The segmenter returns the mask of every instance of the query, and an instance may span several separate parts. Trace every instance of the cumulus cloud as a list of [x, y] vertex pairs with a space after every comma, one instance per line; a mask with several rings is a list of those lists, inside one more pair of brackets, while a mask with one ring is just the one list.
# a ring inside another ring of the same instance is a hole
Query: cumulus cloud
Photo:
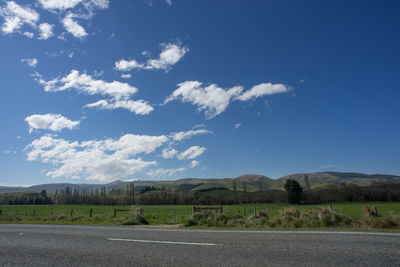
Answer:
[[236, 97], [237, 100], [246, 101], [263, 96], [267, 95], [271, 95], [279, 93], [283, 93], [288, 92], [289, 88], [283, 84], [262, 83], [258, 85], [254, 86], [249, 90], [240, 95], [240, 96]]
[[173, 158], [177, 155], [178, 151], [172, 148], [166, 148], [162, 150], [162, 154], [161, 156], [165, 159], [169, 159]]
[[84, 1], [82, 0], [38, 0], [38, 1], [44, 9], [52, 9], [63, 10], [70, 9], [75, 7], [82, 2]]
[[135, 68], [144, 68], [145, 65], [140, 63], [135, 60], [128, 60], [122, 59], [116, 62], [115, 63], [115, 69], [121, 71], [128, 71]]
[[225, 111], [231, 102], [235, 100], [246, 101], [259, 97], [267, 95], [271, 95], [279, 93], [283, 93], [289, 91], [288, 87], [282, 84], [278, 84], [264, 83], [254, 86], [250, 90], [243, 92], [243, 86], [237, 86], [227, 89], [220, 88], [217, 84], [211, 84], [207, 86], [203, 86], [203, 83], [196, 81], [186, 81], [178, 84], [178, 88], [168, 97], [165, 99], [164, 104], [174, 100], [179, 100], [184, 103], [190, 103], [196, 106], [198, 111], [205, 111], [206, 119], [211, 119]]
[[80, 142], [75, 141], [71, 142], [48, 135], [43, 136], [39, 139], [34, 140], [31, 144], [26, 147], [28, 161], [40, 161], [55, 166], [54, 170], [47, 172], [48, 176], [55, 177], [80, 178], [105, 182], [125, 178], [131, 175], [141, 172], [150, 166], [157, 165], [156, 161], [145, 161], [140, 158], [132, 158], [140, 154], [150, 154], [165, 143], [169, 139], [165, 136], [152, 136], [127, 134], [117, 139], [92, 140]]
[[52, 10], [63, 11], [77, 7], [80, 4], [82, 4], [82, 7], [86, 9], [91, 9], [95, 7], [100, 9], [104, 9], [108, 8], [109, 4], [109, 0], [38, 0], [38, 1], [44, 9]]
[[132, 77], [132, 75], [130, 74], [123, 74], [122, 73], [121, 78], [126, 79], [128, 79]]
[[214, 132], [204, 129], [197, 129], [199, 130], [194, 130], [184, 131], [173, 133], [171, 135], [172, 140], [178, 142], [186, 139], [190, 139], [192, 136], [204, 134], [212, 133]]
[[106, 100], [99, 100], [97, 102], [85, 105], [85, 107], [91, 108], [106, 109], [111, 110], [121, 108], [126, 109], [138, 115], [145, 115], [150, 113], [155, 109], [145, 101], [143, 100], [110, 100], [112, 101]]
[[102, 80], [98, 80], [94, 78], [90, 75], [84, 73], [80, 73], [76, 70], [71, 70], [71, 72], [65, 76], [60, 78], [56, 78], [48, 81], [43, 80], [39, 74], [36, 74], [37, 81], [44, 86], [44, 90], [47, 92], [57, 92], [66, 90], [74, 88], [80, 92], [85, 93], [91, 95], [98, 94], [103, 95], [110, 96], [116, 99], [125, 99], [136, 93], [138, 89], [132, 86], [127, 83], [123, 83], [116, 81], [111, 82], [107, 82]]
[[40, 34], [39, 39], [44, 40], [46, 40], [54, 35], [53, 30], [53, 25], [46, 23], [41, 23], [39, 26]]
[[80, 92], [92, 95], [98, 94], [111, 97], [108, 99], [103, 99], [96, 102], [85, 105], [86, 108], [92, 108], [112, 110], [121, 108], [126, 109], [136, 114], [143, 115], [151, 113], [154, 109], [149, 103], [143, 100], [131, 100], [130, 97], [138, 91], [138, 89], [126, 83], [115, 81], [111, 82], [107, 82], [103, 80], [94, 78], [94, 77], [85, 73], [80, 73], [76, 70], [72, 70], [71, 72], [63, 77], [59, 77], [48, 81], [44, 80], [41, 75], [37, 73], [33, 75], [38, 82], [43, 85], [45, 92], [55, 92], [64, 91], [73, 88]]
[[189, 166], [190, 168], [194, 168], [198, 166], [199, 166], [200, 162], [195, 160], [192, 160]]
[[68, 13], [62, 21], [62, 23], [65, 29], [76, 38], [82, 38], [88, 35], [87, 34], [87, 33], [83, 27], [77, 23], [74, 19], [75, 15], [71, 13]]
[[7, 1], [5, 7], [0, 8], [0, 16], [4, 18], [4, 22], [1, 29], [4, 34], [9, 34], [13, 33], [21, 28], [25, 24], [35, 27], [41, 16], [33, 9], [28, 6], [23, 6], [19, 5], [13, 1]]
[[36, 114], [26, 117], [25, 120], [28, 124], [30, 128], [29, 129], [30, 134], [33, 130], [44, 129], [42, 130], [60, 131], [64, 129], [73, 129], [77, 127], [80, 123], [80, 121], [72, 121], [63, 116], [59, 114], [54, 114], [48, 113], [50, 114]]
[[178, 168], [174, 169], [173, 168], [167, 169], [160, 168], [160, 169], [151, 170], [147, 172], [147, 175], [153, 178], [161, 178], [170, 177], [179, 172], [183, 172], [188, 169], [183, 167], [182, 168]]
[[32, 32], [23, 32], [23, 36], [24, 35], [29, 38], [32, 39], [34, 35]]
[[35, 68], [37, 66], [38, 62], [39, 61], [35, 58], [31, 58], [33, 59], [21, 59], [22, 64], [23, 63], [25, 63], [29, 66], [33, 68]]
[[210, 119], [218, 115], [224, 111], [228, 106], [231, 100], [242, 92], [243, 87], [239, 86], [236, 86], [226, 90], [217, 86], [216, 84], [212, 84], [204, 87], [202, 83], [197, 81], [186, 81], [178, 84], [178, 88], [164, 101], [164, 105], [165, 104], [173, 100], [177, 100], [178, 99], [186, 103], [191, 103], [197, 106], [197, 111], [205, 111], [206, 118]]
[[234, 129], [237, 129], [241, 127], [243, 125], [241, 123], [237, 123], [234, 125]]
[[177, 157], [179, 160], [183, 160], [192, 159], [196, 158], [202, 155], [206, 150], [206, 148], [198, 146], [192, 146], [183, 152], [178, 155]]
[[145, 63], [141, 63], [135, 60], [128, 60], [122, 59], [116, 62], [115, 63], [115, 69], [121, 71], [128, 71], [134, 69], [144, 69], [146, 70], [161, 69], [165, 71], [169, 71], [173, 65], [180, 61], [183, 57], [189, 50], [188, 48], [183, 46], [179, 43], [178, 44], [170, 43], [162, 44], [162, 51], [157, 59], [148, 59]]

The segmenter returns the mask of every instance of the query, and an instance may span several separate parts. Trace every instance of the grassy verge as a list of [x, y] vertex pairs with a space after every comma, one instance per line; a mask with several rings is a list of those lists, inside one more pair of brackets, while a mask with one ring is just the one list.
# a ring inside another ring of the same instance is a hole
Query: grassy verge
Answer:
[[[131, 206], [101, 206], [79, 205], [6, 205], [0, 206], [1, 213], [0, 218], [0, 223], [31, 223], [54, 224], [74, 224], [107, 225], [143, 224], [148, 223], [152, 225], [173, 224], [181, 223], [191, 227], [209, 228], [246, 229], [262, 230], [269, 229], [281, 230], [286, 229], [328, 229], [349, 230], [390, 229], [399, 230], [400, 202], [363, 202], [361, 203], [331, 203], [333, 212], [330, 211], [329, 204], [316, 205], [291, 206], [283, 204], [270, 203], [266, 204], [252, 204], [224, 206], [224, 217], [214, 218], [209, 215], [206, 219], [192, 217], [192, 205], [137, 206], [133, 208], [143, 210], [142, 216], [138, 217], [128, 211], [117, 212], [114, 218], [114, 209], [131, 209]], [[376, 206], [379, 216], [365, 216], [363, 206]], [[259, 215], [261, 210], [266, 216]], [[89, 216], [92, 209], [92, 217]], [[194, 222], [188, 222], [196, 218]], [[256, 210], [256, 216], [253, 215]]]

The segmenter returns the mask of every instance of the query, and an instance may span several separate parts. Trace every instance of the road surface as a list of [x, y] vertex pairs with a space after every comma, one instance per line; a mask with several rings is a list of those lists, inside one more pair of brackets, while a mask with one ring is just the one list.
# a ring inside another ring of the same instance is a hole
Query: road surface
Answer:
[[33, 225], [0, 225], [0, 266], [249, 266], [400, 266], [400, 234], [393, 233], [342, 233], [338, 232], [250, 231], [228, 231], [169, 229], [157, 229], [124, 227]]

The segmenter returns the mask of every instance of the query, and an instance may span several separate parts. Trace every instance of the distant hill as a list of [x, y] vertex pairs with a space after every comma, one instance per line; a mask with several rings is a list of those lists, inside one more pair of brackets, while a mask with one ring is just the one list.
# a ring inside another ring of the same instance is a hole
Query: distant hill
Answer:
[[25, 187], [9, 186], [0, 186], [0, 193], [14, 192], [20, 189], [22, 189]]
[[[233, 191], [233, 182], [234, 180], [238, 191], [243, 191], [245, 183], [247, 191], [252, 192], [263, 190], [282, 190], [284, 182], [288, 179], [294, 179], [300, 182], [301, 186], [305, 186], [304, 179], [305, 173], [296, 174], [288, 175], [278, 179], [274, 179], [258, 174], [245, 174], [235, 178], [187, 178], [176, 180], [167, 180], [155, 181], [143, 180], [135, 181], [135, 188], [139, 190], [146, 187], [150, 186], [170, 188], [179, 188], [186, 187], [186, 189], [192, 191], [201, 190], [205, 190], [213, 188], [225, 188]], [[383, 182], [400, 183], [400, 177], [395, 175], [379, 174], [345, 173], [337, 172], [316, 172], [307, 174], [311, 187], [327, 186], [331, 184], [352, 183], [363, 186], [378, 182]], [[104, 186], [107, 191], [116, 190], [125, 190], [129, 182], [117, 180], [107, 184], [83, 184], [61, 183], [44, 184], [25, 187], [0, 186], [0, 193], [17, 192], [39, 192], [43, 190], [53, 194], [58, 190], [63, 190], [67, 187], [73, 190], [85, 191], [92, 191], [99, 190]]]
[[[381, 174], [371, 174], [371, 175], [359, 173], [352, 173], [330, 172], [317, 172], [315, 173], [308, 173], [308, 179], [310, 183], [311, 187], [323, 186], [331, 184], [352, 183], [362, 186], [366, 186], [375, 183], [389, 182], [393, 182], [400, 183], [400, 176]], [[300, 182], [303, 187], [305, 184], [304, 180], [305, 176], [305, 173], [300, 173], [298, 174], [294, 174], [283, 177], [279, 179], [283, 184], [287, 179], [294, 179]]]

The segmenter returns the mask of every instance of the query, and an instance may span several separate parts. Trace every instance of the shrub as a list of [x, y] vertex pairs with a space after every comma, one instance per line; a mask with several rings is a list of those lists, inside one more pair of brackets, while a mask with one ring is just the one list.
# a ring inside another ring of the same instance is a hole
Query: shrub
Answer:
[[121, 223], [124, 225], [145, 225], [149, 224], [147, 220], [143, 217], [139, 215], [135, 215], [137, 216], [130, 216]]
[[296, 218], [300, 217], [300, 211], [296, 208], [287, 208], [285, 209], [280, 211], [280, 216], [283, 217], [292, 217]]
[[363, 210], [364, 212], [364, 216], [367, 217], [381, 217], [381, 216], [378, 212], [376, 207], [374, 206], [364, 206]]

